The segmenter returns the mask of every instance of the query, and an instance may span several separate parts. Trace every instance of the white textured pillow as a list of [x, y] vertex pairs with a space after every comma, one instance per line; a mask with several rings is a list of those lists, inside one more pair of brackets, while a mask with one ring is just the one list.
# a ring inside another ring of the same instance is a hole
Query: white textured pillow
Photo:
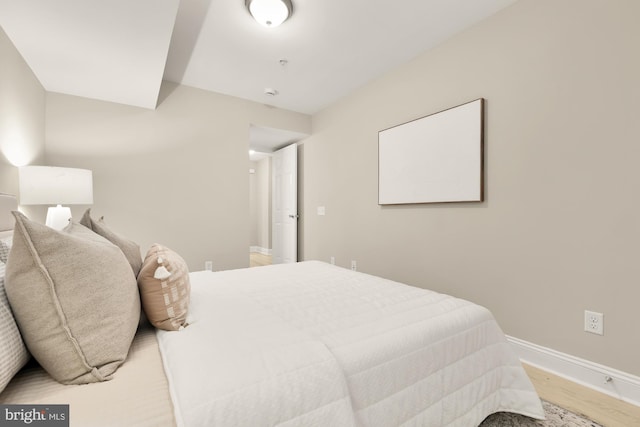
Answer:
[[30, 357], [21, 336], [12, 313], [6, 294], [4, 285], [5, 279], [5, 264], [0, 260], [0, 341], [3, 345], [0, 345], [0, 392], [3, 390], [12, 378], [26, 363]]
[[118, 247], [80, 224], [71, 223], [63, 233], [29, 220], [18, 212], [14, 212], [16, 223], [12, 250], [6, 269], [6, 292], [17, 323], [27, 346], [33, 356], [54, 379], [65, 384], [81, 384], [108, 380], [126, 358], [139, 322], [140, 312], [140, 301], [135, 278], [127, 259]]

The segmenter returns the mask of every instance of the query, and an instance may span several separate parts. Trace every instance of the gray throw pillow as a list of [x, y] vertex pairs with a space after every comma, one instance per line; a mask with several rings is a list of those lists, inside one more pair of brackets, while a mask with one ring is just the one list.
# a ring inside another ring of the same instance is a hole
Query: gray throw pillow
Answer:
[[130, 264], [136, 278], [142, 265], [142, 259], [139, 245], [133, 241], [126, 238], [110, 230], [106, 225], [102, 217], [99, 221], [93, 220], [90, 215], [90, 209], [87, 209], [80, 221], [80, 223], [111, 242], [120, 248], [125, 255]]
[[0, 261], [1, 261], [6, 264], [11, 247], [12, 243], [12, 236], [8, 237], [0, 238]]
[[0, 392], [3, 390], [12, 378], [26, 363], [30, 357], [22, 339], [11, 310], [5, 291], [4, 283], [5, 281], [5, 264], [0, 260], [0, 341], [3, 345], [0, 345]]
[[108, 380], [126, 358], [138, 325], [140, 314], [140, 301], [135, 277], [122, 251], [112, 243], [76, 222], [71, 224], [61, 232], [29, 220], [18, 212], [14, 212], [16, 223], [12, 250], [6, 269], [6, 292], [24, 341], [32, 355], [53, 378], [64, 384], [82, 384]]

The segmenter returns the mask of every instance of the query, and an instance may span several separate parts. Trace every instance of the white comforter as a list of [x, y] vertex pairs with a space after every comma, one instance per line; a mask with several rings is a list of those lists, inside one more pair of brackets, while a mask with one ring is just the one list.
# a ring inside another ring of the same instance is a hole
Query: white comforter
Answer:
[[463, 300], [318, 262], [300, 263], [212, 273], [191, 273], [192, 291], [189, 326], [182, 332], [157, 332], [179, 426], [323, 426], [476, 426], [489, 414], [499, 411], [510, 411], [538, 418], [544, 416], [537, 394], [491, 314], [486, 309]]

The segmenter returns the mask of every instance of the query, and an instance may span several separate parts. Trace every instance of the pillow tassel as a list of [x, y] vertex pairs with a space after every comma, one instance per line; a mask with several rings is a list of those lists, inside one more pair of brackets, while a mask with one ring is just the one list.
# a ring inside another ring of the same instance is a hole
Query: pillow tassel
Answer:
[[161, 257], [158, 257], [157, 261], [160, 266], [155, 270], [154, 277], [156, 279], [163, 280], [169, 278], [172, 274], [162, 265], [163, 261]]

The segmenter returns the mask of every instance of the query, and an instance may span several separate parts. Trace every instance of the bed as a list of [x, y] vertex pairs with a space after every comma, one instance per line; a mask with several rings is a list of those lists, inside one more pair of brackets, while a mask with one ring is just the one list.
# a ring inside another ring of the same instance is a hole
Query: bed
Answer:
[[[69, 404], [71, 426], [445, 426], [477, 426], [490, 414], [505, 410], [543, 420], [544, 414], [540, 401], [521, 365], [489, 310], [464, 300], [315, 261], [218, 272], [189, 272], [190, 298], [187, 317], [181, 330], [159, 330], [144, 322], [139, 323], [127, 356], [110, 380], [80, 385], [61, 385], [32, 359], [20, 369], [0, 394], [0, 404]], [[0, 225], [7, 229], [14, 225], [7, 211], [15, 208], [15, 198], [0, 195]], [[12, 234], [10, 230], [4, 230], [0, 237]]]

